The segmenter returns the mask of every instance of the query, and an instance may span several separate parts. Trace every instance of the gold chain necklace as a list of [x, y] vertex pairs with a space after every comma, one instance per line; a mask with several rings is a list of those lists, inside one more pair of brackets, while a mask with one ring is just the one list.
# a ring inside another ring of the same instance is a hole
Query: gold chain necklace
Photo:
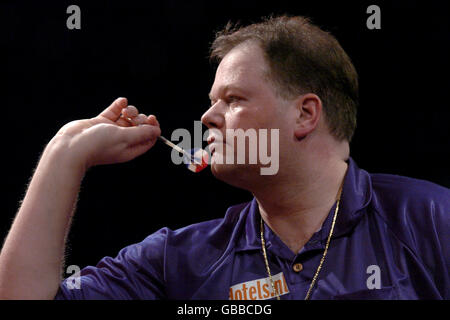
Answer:
[[[305, 297], [305, 301], [309, 299], [311, 292], [316, 282], [326, 256], [333, 233], [334, 228], [339, 208], [342, 191], [343, 184], [341, 184], [340, 188], [338, 193], [337, 202], [331, 227], [327, 240], [324, 252], [321, 259], [318, 267]], [[262, 249], [265, 263], [268, 276], [269, 276], [270, 281], [273, 292], [276, 294], [277, 300], [280, 300], [280, 296], [278, 291], [274, 284], [269, 265], [267, 255], [265, 242], [264, 235], [264, 231], [263, 220], [261, 216], [260, 225], [260, 230]]]

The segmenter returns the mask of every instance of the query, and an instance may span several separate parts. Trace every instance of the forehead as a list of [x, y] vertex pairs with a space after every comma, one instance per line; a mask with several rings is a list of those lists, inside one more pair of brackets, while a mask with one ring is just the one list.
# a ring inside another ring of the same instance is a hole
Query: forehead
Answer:
[[211, 90], [211, 96], [216, 96], [223, 90], [230, 88], [236, 88], [244, 90], [253, 90], [259, 88], [263, 85], [267, 85], [266, 76], [268, 70], [268, 66], [263, 54], [263, 52], [259, 45], [253, 42], [248, 42], [239, 45], [231, 50], [222, 60], [217, 69], [214, 83]]

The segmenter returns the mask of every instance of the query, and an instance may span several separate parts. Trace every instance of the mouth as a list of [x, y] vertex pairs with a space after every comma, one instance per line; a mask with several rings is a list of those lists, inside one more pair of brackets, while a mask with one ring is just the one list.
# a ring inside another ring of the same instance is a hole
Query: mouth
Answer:
[[216, 147], [217, 144], [224, 143], [223, 141], [219, 140], [218, 140], [213, 136], [212, 136], [207, 139], [208, 147], [211, 153], [211, 155], [213, 155], [215, 151]]
[[208, 145], [209, 151], [210, 149], [211, 156], [215, 153], [216, 149], [217, 142], [213, 143], [212, 143]]

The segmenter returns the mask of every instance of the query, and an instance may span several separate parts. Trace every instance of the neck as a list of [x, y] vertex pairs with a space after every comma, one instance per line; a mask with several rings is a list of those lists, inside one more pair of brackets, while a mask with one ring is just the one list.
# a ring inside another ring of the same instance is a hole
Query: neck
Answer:
[[315, 232], [319, 230], [337, 199], [338, 193], [346, 173], [348, 164], [342, 159], [337, 157], [324, 159], [312, 158], [304, 161], [296, 168], [301, 168], [276, 182], [253, 193], [258, 203], [261, 216], [265, 222], [295, 254], [304, 246]]

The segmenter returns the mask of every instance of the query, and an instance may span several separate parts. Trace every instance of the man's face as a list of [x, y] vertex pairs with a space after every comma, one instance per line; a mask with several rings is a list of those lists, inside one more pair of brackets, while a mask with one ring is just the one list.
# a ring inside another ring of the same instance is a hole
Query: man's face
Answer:
[[[279, 142], [293, 140], [292, 126], [293, 121], [291, 104], [277, 95], [273, 86], [267, 78], [268, 66], [264, 58], [262, 50], [256, 43], [247, 42], [236, 47], [225, 56], [218, 67], [213, 85], [210, 93], [211, 107], [202, 117], [202, 122], [210, 129], [214, 129], [221, 133], [221, 137], [212, 130], [208, 140], [210, 149], [212, 153], [211, 166], [213, 174], [220, 179], [237, 186], [244, 187], [255, 174], [259, 175], [261, 164], [248, 164], [248, 143], [245, 149], [247, 153], [244, 164], [219, 164], [218, 157], [225, 159], [224, 155], [219, 153], [230, 147], [230, 141], [226, 140], [226, 129], [241, 129], [245, 130], [252, 129], [268, 129], [268, 154], [273, 147], [270, 143], [270, 129], [279, 129]], [[279, 148], [280, 156], [285, 151], [281, 142]], [[236, 142], [232, 151], [233, 156], [236, 152]]]

